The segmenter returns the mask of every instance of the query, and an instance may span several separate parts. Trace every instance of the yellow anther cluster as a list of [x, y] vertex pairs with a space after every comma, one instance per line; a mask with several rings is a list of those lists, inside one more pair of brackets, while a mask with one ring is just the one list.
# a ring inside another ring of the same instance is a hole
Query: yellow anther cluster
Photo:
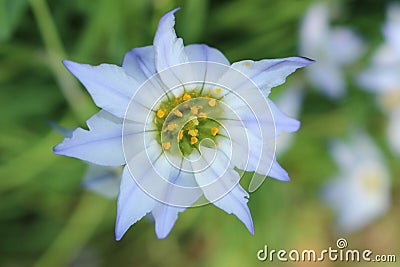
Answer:
[[213, 98], [208, 101], [208, 105], [211, 107], [214, 107], [216, 104], [216, 99]]
[[214, 126], [211, 130], [211, 132], [212, 136], [216, 136], [216, 135], [219, 131], [219, 129], [215, 127]]
[[207, 117], [206, 113], [202, 112], [201, 111], [198, 115], [198, 118], [202, 119], [206, 119]]
[[198, 138], [194, 136], [192, 137], [191, 138], [191, 142], [190, 140], [191, 145], [192, 145], [198, 142]]
[[178, 141], [181, 141], [183, 137], [184, 131], [182, 130], [180, 130], [178, 136]]
[[177, 125], [173, 123], [169, 123], [171, 124], [168, 124], [167, 128], [169, 131], [173, 131], [176, 127]]
[[199, 124], [199, 122], [195, 116], [193, 119], [192, 117], [193, 124], [196, 126], [200, 125]]
[[176, 116], [181, 118], [183, 116], [182, 112], [177, 109], [176, 108], [173, 112], [174, 116], [175, 114]]
[[198, 134], [198, 129], [190, 129], [189, 131], [188, 129], [188, 134], [192, 136], [193, 137], [197, 136]]
[[157, 112], [157, 117], [162, 118], [165, 116], [165, 111], [161, 109], [160, 108]]
[[194, 106], [192, 107], [191, 108], [191, 113], [196, 115], [197, 113], [198, 115], [199, 107], [195, 106]]
[[166, 150], [170, 149], [171, 145], [170, 142], [164, 142], [162, 145], [162, 147]]
[[178, 96], [169, 96], [165, 98], [155, 110], [155, 114], [153, 120], [157, 130], [160, 134], [159, 143], [164, 151], [169, 151], [166, 153], [177, 154], [190, 155], [195, 148], [196, 150], [203, 139], [212, 139], [215, 143], [222, 126], [212, 118], [219, 118], [223, 114], [223, 110], [217, 99], [216, 94], [221, 93], [222, 89], [217, 86], [204, 92], [198, 89], [184, 92]]

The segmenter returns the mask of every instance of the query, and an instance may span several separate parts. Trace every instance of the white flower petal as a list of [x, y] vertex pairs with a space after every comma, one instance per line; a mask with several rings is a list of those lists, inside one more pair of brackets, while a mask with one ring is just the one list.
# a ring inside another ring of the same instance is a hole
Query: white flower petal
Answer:
[[275, 160], [274, 160], [269, 173], [268, 172], [268, 176], [276, 179], [282, 181], [286, 181], [284, 182], [290, 181], [290, 178], [286, 170], [281, 167], [279, 163]]
[[269, 59], [258, 61], [252, 61], [248, 60], [237, 62], [232, 64], [232, 68], [233, 68], [241, 72], [254, 82], [260, 89], [264, 90], [264, 94], [268, 96], [270, 89], [279, 85], [285, 82], [286, 77], [292, 73], [297, 69], [311, 64], [315, 61], [305, 58], [297, 57], [287, 57], [289, 58], [275, 59]]
[[[265, 157], [268, 146], [263, 144], [263, 140], [261, 139], [260, 132], [255, 133], [247, 129], [245, 136], [242, 136], [243, 129], [237, 126], [229, 126], [225, 129], [229, 130], [232, 146], [229, 143], [227, 138], [220, 138], [219, 143], [218, 150], [222, 152], [226, 155], [232, 154], [230, 159], [233, 166], [243, 170], [250, 171], [261, 171], [261, 165], [268, 165], [269, 160]], [[268, 171], [269, 167], [264, 171]]]
[[154, 38], [155, 57], [156, 67], [157, 71], [160, 72], [165, 69], [188, 61], [185, 52], [182, 38], [177, 38], [174, 28], [175, 23], [175, 19], [174, 14], [180, 8], [177, 8], [167, 13], [161, 18], [159, 22], [157, 31]]
[[127, 52], [125, 56], [123, 61], [122, 66], [127, 74], [133, 77], [140, 83], [142, 83], [156, 73], [155, 64], [155, 57], [154, 46], [145, 46], [147, 47], [134, 48]]
[[[208, 162], [212, 162], [208, 167], [202, 171], [198, 171], [194, 173], [197, 183], [203, 191], [205, 197], [212, 203], [229, 214], [234, 214], [243, 222], [252, 235], [254, 233], [253, 223], [250, 212], [247, 205], [249, 195], [239, 184], [240, 175], [229, 165], [231, 164], [229, 156], [225, 154], [222, 150], [215, 151], [209, 148], [201, 147], [201, 160]], [[208, 165], [201, 162], [192, 162], [193, 170], [199, 170], [198, 166]], [[214, 154], [216, 158], [213, 162]]]
[[92, 97], [97, 106], [107, 111], [120, 118], [123, 118], [133, 93], [138, 89], [141, 83], [136, 80], [127, 74], [122, 67], [110, 64], [102, 64], [97, 66], [93, 66], [86, 64], [81, 64], [65, 60], [63, 62], [67, 69], [76, 77], [77, 77], [86, 88]]
[[[158, 203], [152, 212], [152, 214], [155, 220], [155, 226], [156, 234], [159, 239], [163, 239], [169, 234], [173, 227], [178, 217], [178, 213], [183, 212], [187, 207], [179, 207], [166, 204], [162, 203]], [[186, 173], [178, 170], [171, 172], [170, 179], [171, 184], [169, 184], [165, 190], [165, 195], [163, 199], [169, 203], [177, 202], [174, 198], [182, 198], [182, 195], [178, 195], [180, 192], [176, 185], [184, 185], [193, 187], [197, 187], [197, 184], [192, 173]], [[190, 195], [186, 195], [186, 206], [189, 206], [196, 202], [202, 194], [202, 189], [197, 188], [188, 192]]]
[[119, 167], [114, 167], [102, 166], [93, 164], [89, 164], [83, 179], [83, 183], [84, 187], [91, 191], [106, 197], [108, 198], [112, 198], [117, 197], [120, 183], [120, 174]]
[[204, 44], [194, 44], [186, 46], [185, 47], [185, 51], [189, 61], [204, 61], [220, 63], [229, 66], [230, 64], [227, 58], [218, 49], [210, 47]]
[[290, 133], [295, 132], [300, 128], [300, 122], [297, 120], [288, 116], [281, 111], [275, 104], [275, 103], [268, 99], [268, 103], [270, 108], [273, 115], [275, 127], [276, 127], [276, 132], [278, 136], [281, 130], [282, 131]]
[[135, 181], [131, 175], [127, 167], [125, 167], [123, 173], [120, 188], [120, 192], [118, 198], [117, 213], [117, 217], [115, 231], [115, 236], [116, 240], [120, 240], [129, 227], [135, 223], [152, 210], [158, 202], [149, 196], [139, 188]]
[[[249, 195], [238, 183], [230, 192], [220, 199], [212, 203], [215, 204], [214, 205], [223, 210], [229, 214], [234, 214], [238, 219], [242, 221], [251, 234], [254, 235], [254, 228], [252, 219], [250, 211], [247, 205]], [[231, 170], [231, 174], [236, 173], [238, 176], [237, 171]]]
[[71, 138], [65, 138], [62, 143], [55, 146], [53, 150], [55, 154], [58, 154], [73, 157], [88, 161], [98, 165], [113, 166], [123, 165], [125, 161], [122, 148], [122, 121], [110, 114], [102, 110], [90, 118], [87, 122], [89, 131], [79, 128], [74, 131]]
[[[304, 94], [302, 85], [299, 87], [287, 88], [283, 93], [279, 95], [275, 102], [279, 109], [285, 113], [292, 117], [298, 117], [300, 112], [301, 107]], [[276, 142], [276, 152], [279, 156], [290, 148], [294, 140], [294, 135], [285, 132], [281, 132], [279, 137], [277, 137]]]
[[187, 208], [181, 207], [176, 207], [168, 205], [169, 204], [158, 203], [158, 205], [153, 209], [152, 214], [155, 220], [155, 228], [156, 234], [158, 239], [163, 239], [168, 236], [168, 235], [172, 229], [175, 223], [178, 218], [178, 213], [182, 212]]

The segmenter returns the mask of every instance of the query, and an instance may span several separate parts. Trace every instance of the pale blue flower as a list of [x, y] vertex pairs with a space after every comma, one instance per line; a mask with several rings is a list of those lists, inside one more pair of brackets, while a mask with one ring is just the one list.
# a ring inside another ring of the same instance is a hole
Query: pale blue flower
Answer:
[[379, 102], [380, 106], [388, 115], [389, 120], [387, 130], [387, 137], [392, 151], [400, 156], [400, 68], [400, 4], [393, 4], [389, 6], [387, 13], [387, 20], [384, 25], [383, 32], [385, 42], [379, 46], [373, 55], [371, 64], [362, 72], [358, 75], [357, 80], [360, 86], [366, 90], [378, 94]]
[[[284, 83], [286, 76], [301, 67], [311, 64], [311, 60], [298, 57], [256, 61], [247, 60], [231, 64], [220, 51], [203, 44], [183, 45], [183, 40], [177, 37], [174, 29], [176, 8], [164, 15], [159, 22], [153, 45], [132, 49], [126, 54], [121, 67], [109, 64], [94, 66], [64, 60], [65, 65], [84, 85], [101, 111], [87, 121], [89, 131], [79, 128], [74, 131], [72, 138], [67, 138], [53, 149], [55, 153], [77, 158], [104, 166], [119, 166], [126, 165], [123, 171], [118, 201], [115, 237], [120, 240], [129, 227], [149, 213], [154, 217], [157, 238], [166, 238], [177, 220], [178, 214], [195, 203], [202, 195], [216, 206], [237, 216], [253, 235], [254, 230], [251, 215], [247, 205], [249, 195], [237, 182], [240, 177], [235, 168], [258, 172], [285, 181], [289, 180], [288, 174], [276, 161], [273, 150], [259, 150], [272, 140], [260, 135], [260, 131], [274, 130], [274, 121], [277, 131], [293, 132], [299, 128], [299, 122], [285, 115], [267, 98], [271, 88]], [[187, 85], [185, 81], [193, 79], [191, 75], [205, 79], [202, 75], [221, 80], [233, 90], [205, 85]], [[257, 121], [253, 119], [252, 112], [266, 111], [274, 118]], [[254, 102], [250, 108], [234, 97], [233, 91]], [[252, 80], [251, 84], [237, 84], [237, 78], [240, 74]], [[176, 129], [181, 119], [190, 114], [190, 120], [180, 128]], [[225, 194], [215, 195], [215, 191], [229, 187]], [[250, 140], [240, 139], [243, 129]], [[178, 193], [187, 189], [192, 193], [182, 196]], [[190, 101], [203, 101], [203, 104], [192, 105]], [[168, 133], [178, 133], [173, 138], [165, 137]], [[209, 115], [217, 116], [219, 121], [208, 119]], [[209, 164], [206, 169], [201, 170], [201, 164]], [[247, 156], [248, 162], [242, 165], [242, 159]], [[260, 90], [251, 91], [255, 84]], [[256, 96], [261, 89], [264, 96]], [[196, 71], [195, 66], [205, 67]], [[208, 189], [209, 184], [218, 186]], [[172, 88], [177, 80], [179, 86]], [[229, 107], [233, 113], [225, 112]], [[179, 168], [173, 164], [180, 162]], [[159, 175], [163, 179], [155, 180]], [[179, 150], [175, 151], [174, 143]]]
[[390, 208], [390, 173], [379, 150], [369, 137], [364, 133], [360, 131], [352, 134], [348, 142], [334, 141], [331, 151], [334, 160], [338, 166], [339, 170], [339, 174], [330, 181], [329, 181], [324, 190], [324, 198], [334, 209], [337, 213], [337, 224], [340, 232], [345, 233], [350, 233], [361, 229], [377, 219], [385, 213]]
[[317, 64], [306, 69], [307, 78], [315, 88], [328, 97], [332, 99], [337, 99], [343, 97], [346, 93], [346, 79], [344, 71], [344, 67], [356, 61], [362, 54], [365, 49], [363, 42], [359, 36], [350, 28], [339, 26], [331, 27], [331, 20], [333, 6], [324, 1], [317, 1], [310, 6], [303, 19], [300, 30], [300, 50], [302, 55], [316, 59]]

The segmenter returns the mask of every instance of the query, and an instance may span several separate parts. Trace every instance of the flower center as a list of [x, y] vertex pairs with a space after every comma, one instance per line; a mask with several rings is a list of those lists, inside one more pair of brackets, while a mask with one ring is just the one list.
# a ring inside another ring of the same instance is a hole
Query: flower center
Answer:
[[223, 109], [221, 103], [219, 102], [221, 90], [219, 87], [206, 92], [196, 89], [190, 91], [186, 91], [179, 97], [167, 95], [161, 102], [155, 113], [153, 121], [159, 134], [158, 142], [162, 146], [163, 150], [175, 155], [189, 156], [195, 150], [199, 151], [199, 144], [206, 139], [212, 140], [215, 145], [218, 145], [217, 139], [221, 134], [222, 125], [217, 121], [223, 114]]

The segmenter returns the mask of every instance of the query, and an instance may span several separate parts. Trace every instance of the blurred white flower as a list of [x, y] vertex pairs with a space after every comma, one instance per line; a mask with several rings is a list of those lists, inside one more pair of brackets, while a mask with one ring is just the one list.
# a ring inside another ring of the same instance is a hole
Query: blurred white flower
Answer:
[[400, 108], [398, 108], [392, 112], [389, 117], [389, 120], [387, 133], [387, 137], [393, 151], [398, 154], [400, 155]]
[[323, 197], [333, 208], [337, 213], [337, 223], [340, 231], [344, 233], [348, 233], [356, 231], [364, 227], [384, 214], [388, 209], [390, 205], [390, 175], [378, 148], [374, 144], [370, 138], [360, 131], [352, 135], [348, 143], [344, 143], [340, 141], [334, 141], [331, 151], [332, 155], [340, 170], [340, 174], [333, 178], [325, 187], [323, 191]]
[[359, 36], [354, 33], [351, 29], [344, 27], [331, 27], [330, 23], [331, 15], [331, 7], [325, 2], [315, 2], [308, 10], [305, 15], [301, 24], [300, 35], [300, 53], [304, 56], [312, 58], [316, 60], [316, 64], [309, 67], [306, 71], [307, 77], [316, 89], [320, 91], [328, 97], [332, 99], [337, 99], [343, 96], [346, 92], [346, 85], [345, 76], [343, 72], [344, 67], [352, 63], [360, 57], [365, 50], [363, 42]]
[[360, 74], [357, 78], [359, 85], [368, 91], [378, 93], [379, 103], [382, 109], [388, 114], [389, 120], [387, 134], [388, 140], [391, 147], [394, 152], [400, 155], [400, 142], [399, 138], [400, 134], [400, 4], [388, 6], [387, 16], [387, 20], [384, 25], [383, 29], [383, 33], [385, 41], [382, 45], [378, 47], [372, 58], [370, 66]]

